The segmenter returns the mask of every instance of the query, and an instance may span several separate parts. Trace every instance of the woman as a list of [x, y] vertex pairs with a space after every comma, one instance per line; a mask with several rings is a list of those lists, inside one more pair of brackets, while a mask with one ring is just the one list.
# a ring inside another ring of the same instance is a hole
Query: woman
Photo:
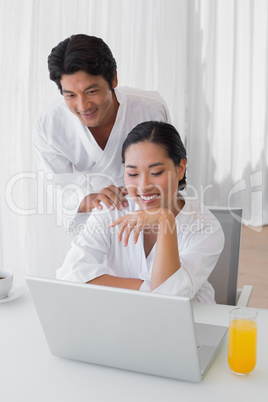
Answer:
[[212, 214], [198, 202], [183, 197], [179, 191], [184, 189], [186, 182], [186, 151], [178, 133], [172, 125], [161, 122], [149, 121], [137, 125], [129, 134], [123, 145], [122, 156], [125, 167], [125, 185], [128, 192], [129, 206], [124, 211], [110, 210], [105, 207], [101, 210], [94, 210], [88, 219], [85, 232], [75, 238], [62, 266], [57, 272], [57, 278], [72, 281], [133, 289], [171, 295], [187, 296], [197, 301], [214, 303], [214, 290], [207, 280], [214, 268], [224, 244], [224, 237], [220, 224]]

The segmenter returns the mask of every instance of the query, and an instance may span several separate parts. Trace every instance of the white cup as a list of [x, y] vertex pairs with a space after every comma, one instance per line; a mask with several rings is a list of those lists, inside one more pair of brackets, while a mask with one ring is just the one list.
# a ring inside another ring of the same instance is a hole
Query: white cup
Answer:
[[7, 297], [10, 290], [11, 290], [13, 283], [13, 275], [11, 271], [1, 270], [0, 268], [0, 299], [3, 299]]

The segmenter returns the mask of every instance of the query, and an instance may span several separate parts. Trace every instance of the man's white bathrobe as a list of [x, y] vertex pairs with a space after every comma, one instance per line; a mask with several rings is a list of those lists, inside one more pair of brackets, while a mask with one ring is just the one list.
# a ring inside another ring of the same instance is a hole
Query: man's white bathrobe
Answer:
[[[63, 98], [52, 104], [46, 112], [37, 120], [34, 131], [33, 142], [36, 151], [38, 168], [44, 176], [45, 183], [52, 193], [53, 203], [57, 210], [58, 214], [62, 215], [63, 222], [67, 227], [74, 217], [81, 202], [87, 194], [99, 192], [103, 188], [111, 184], [118, 186], [124, 185], [123, 178], [124, 170], [121, 155], [122, 145], [128, 133], [139, 123], [150, 120], [164, 121], [169, 122], [169, 114], [165, 103], [158, 93], [122, 87], [115, 89], [115, 94], [120, 105], [114, 126], [104, 150], [101, 149], [87, 127], [80, 122], [79, 118], [69, 110]], [[53, 185], [55, 191], [50, 190]]]

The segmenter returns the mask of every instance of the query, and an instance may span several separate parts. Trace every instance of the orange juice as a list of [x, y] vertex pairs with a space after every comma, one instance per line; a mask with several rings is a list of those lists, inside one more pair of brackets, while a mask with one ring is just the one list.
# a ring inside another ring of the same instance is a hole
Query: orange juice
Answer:
[[230, 367], [233, 372], [240, 374], [246, 374], [251, 372], [255, 368], [257, 355], [257, 325], [255, 321], [247, 319], [234, 319], [230, 322], [229, 329], [228, 361]]

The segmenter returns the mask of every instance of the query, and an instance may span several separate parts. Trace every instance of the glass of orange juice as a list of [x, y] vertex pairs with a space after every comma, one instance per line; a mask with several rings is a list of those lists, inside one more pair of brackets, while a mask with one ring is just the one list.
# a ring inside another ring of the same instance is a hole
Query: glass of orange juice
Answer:
[[246, 375], [253, 371], [255, 367], [257, 358], [257, 313], [255, 310], [248, 308], [235, 308], [230, 311], [229, 316], [229, 332], [228, 355], [228, 363], [233, 373], [240, 375]]

